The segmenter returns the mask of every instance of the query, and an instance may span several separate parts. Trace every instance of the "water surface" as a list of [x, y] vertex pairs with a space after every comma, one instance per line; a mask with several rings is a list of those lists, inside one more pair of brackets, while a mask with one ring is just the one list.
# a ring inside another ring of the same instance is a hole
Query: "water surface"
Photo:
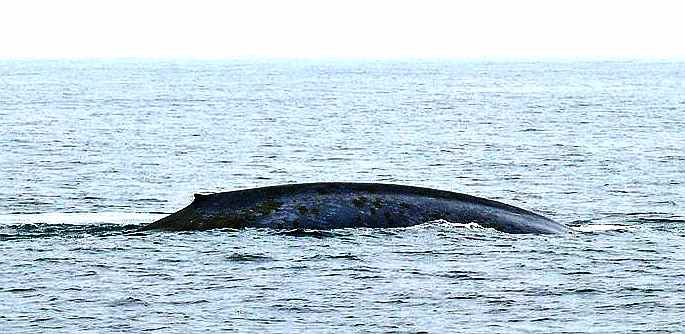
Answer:
[[[1, 61], [0, 66], [0, 245], [0, 332], [240, 331], [397, 332], [682, 332], [685, 304], [685, 256], [679, 249], [685, 240], [685, 118], [685, 64], [664, 62], [491, 63], [483, 62], [161, 61]], [[585, 231], [569, 236], [518, 236], [448, 223], [393, 230], [347, 230], [301, 233], [248, 229], [182, 233], [136, 232], [137, 227], [187, 205], [195, 192], [213, 192], [294, 182], [317, 181], [387, 182], [436, 188], [478, 195], [533, 210]]]

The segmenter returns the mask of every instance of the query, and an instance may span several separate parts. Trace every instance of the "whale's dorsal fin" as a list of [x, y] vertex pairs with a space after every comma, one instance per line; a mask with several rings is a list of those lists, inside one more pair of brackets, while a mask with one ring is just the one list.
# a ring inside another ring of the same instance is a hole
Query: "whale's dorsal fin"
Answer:
[[210, 196], [203, 194], [195, 193], [194, 196], [195, 201], [201, 201], [205, 199]]

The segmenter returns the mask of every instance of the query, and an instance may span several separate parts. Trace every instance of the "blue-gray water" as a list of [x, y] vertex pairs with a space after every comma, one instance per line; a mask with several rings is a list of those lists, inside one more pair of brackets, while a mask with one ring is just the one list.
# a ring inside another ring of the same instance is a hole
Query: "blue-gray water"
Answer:
[[[685, 64], [664, 62], [569, 62], [565, 63], [242, 61], [210, 62], [135, 61], [0, 61], [0, 332], [187, 332], [197, 330], [255, 332], [576, 332], [615, 333], [657, 331], [677, 334], [685, 331], [685, 208]], [[445, 223], [390, 230], [353, 229], [295, 235], [269, 230], [221, 230], [189, 233], [135, 232], [137, 227], [187, 205], [195, 192], [211, 192], [285, 183], [316, 181], [385, 182], [432, 187], [487, 197], [543, 213], [580, 231], [570, 236], [513, 235]]]

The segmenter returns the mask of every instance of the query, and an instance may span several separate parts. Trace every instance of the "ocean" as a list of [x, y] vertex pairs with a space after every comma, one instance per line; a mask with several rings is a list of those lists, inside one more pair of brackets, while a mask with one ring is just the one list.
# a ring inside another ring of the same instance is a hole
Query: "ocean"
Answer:
[[[685, 63], [662, 61], [559, 61], [555, 62], [272, 60], [193, 61], [187, 60], [2, 60], [0, 70], [0, 332], [207, 332], [550, 333], [682, 333], [685, 329], [685, 206]], [[347, 229], [301, 233], [256, 229], [185, 232], [138, 232], [138, 228], [190, 204], [194, 193], [208, 193], [270, 185], [323, 181], [379, 182], [429, 187], [479, 196], [526, 208], [575, 228], [572, 235], [513, 235], [447, 221], [397, 229]]]

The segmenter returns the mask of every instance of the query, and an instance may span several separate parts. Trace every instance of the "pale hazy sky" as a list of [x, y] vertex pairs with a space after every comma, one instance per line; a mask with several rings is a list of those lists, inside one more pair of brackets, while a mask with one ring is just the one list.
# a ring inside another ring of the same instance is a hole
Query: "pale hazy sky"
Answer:
[[0, 58], [230, 58], [426, 58], [630, 58], [685, 59], [685, 1], [542, 0], [412, 1], [336, 0], [230, 1], [191, 0], [187, 1], [125, 0], [110, 1], [86, 0], [1, 0], [0, 5]]

